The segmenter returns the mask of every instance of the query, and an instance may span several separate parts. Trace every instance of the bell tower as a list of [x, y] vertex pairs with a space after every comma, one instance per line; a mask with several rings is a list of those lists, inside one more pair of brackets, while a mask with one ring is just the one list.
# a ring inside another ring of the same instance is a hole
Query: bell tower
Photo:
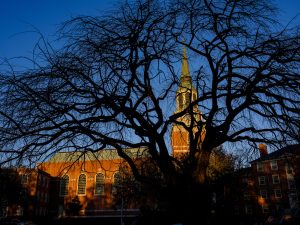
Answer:
[[[197, 104], [194, 105], [191, 114], [191, 110], [189, 107], [191, 103], [197, 99], [197, 91], [194, 87], [192, 83], [192, 79], [190, 73], [188, 61], [186, 48], [184, 47], [183, 49], [181, 74], [180, 79], [180, 83], [178, 89], [176, 93], [176, 109], [174, 113], [175, 114], [185, 111], [185, 114], [177, 119], [172, 128], [171, 135], [171, 139], [173, 151], [173, 156], [177, 157], [181, 155], [189, 152], [189, 133], [185, 127], [192, 127], [191, 120], [191, 115], [197, 121], [201, 121], [201, 113], [198, 108]], [[195, 127], [193, 130], [197, 128]]]

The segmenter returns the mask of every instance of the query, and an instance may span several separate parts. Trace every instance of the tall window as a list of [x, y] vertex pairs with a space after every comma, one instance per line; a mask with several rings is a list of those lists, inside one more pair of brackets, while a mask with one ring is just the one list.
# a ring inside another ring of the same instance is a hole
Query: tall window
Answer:
[[262, 172], [263, 170], [263, 164], [260, 162], [258, 162], [257, 165], [257, 171]]
[[187, 107], [191, 102], [191, 93], [189, 92], [188, 91], [185, 95], [185, 107]]
[[21, 183], [23, 184], [27, 184], [29, 179], [29, 175], [27, 174], [22, 174], [21, 177]]
[[294, 177], [292, 176], [287, 176], [288, 188], [291, 189], [296, 189]]
[[268, 199], [268, 194], [266, 190], [260, 190], [260, 194], [263, 199]]
[[259, 185], [265, 185], [266, 184], [265, 177], [266, 176], [260, 176], [258, 177]]
[[95, 187], [95, 195], [103, 195], [104, 193], [104, 175], [100, 173], [99, 172], [96, 176]]
[[249, 193], [250, 192], [245, 192], [244, 195], [244, 200], [250, 200], [250, 196], [251, 197]]
[[120, 187], [122, 179], [121, 176], [120, 172], [116, 172], [114, 175], [113, 185], [112, 190], [113, 193], [117, 193], [116, 192], [118, 188], [119, 187]]
[[269, 214], [269, 206], [267, 204], [263, 204], [265, 205], [262, 205], [262, 212], [267, 214], [268, 212]]
[[178, 95], [178, 101], [179, 109], [181, 110], [183, 107], [183, 97], [181, 93]]
[[272, 175], [272, 178], [273, 184], [279, 184], [280, 183], [280, 179], [278, 174], [274, 174], [276, 175]]
[[60, 183], [60, 196], [64, 196], [68, 195], [69, 183], [69, 176], [67, 175], [65, 175], [61, 178]]
[[86, 175], [84, 174], [80, 174], [78, 181], [78, 195], [85, 195], [86, 193]]
[[251, 205], [245, 205], [245, 213], [249, 215], [249, 214], [253, 214], [253, 209]]
[[286, 173], [288, 174], [292, 174], [293, 172], [293, 171], [292, 167], [290, 163], [286, 163], [285, 165]]
[[271, 170], [278, 170], [278, 167], [277, 162], [278, 161], [274, 160], [270, 162]]
[[274, 192], [275, 198], [281, 198], [282, 197], [281, 190], [282, 189], [274, 189]]

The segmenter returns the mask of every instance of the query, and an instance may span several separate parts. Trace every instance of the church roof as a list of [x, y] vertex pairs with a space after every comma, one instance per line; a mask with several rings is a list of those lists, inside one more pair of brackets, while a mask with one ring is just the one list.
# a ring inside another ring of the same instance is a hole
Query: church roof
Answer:
[[[95, 152], [87, 151], [86, 152], [82, 151], [81, 151], [59, 152], [53, 155], [50, 159], [45, 161], [46, 162], [58, 163], [59, 162], [69, 162], [82, 161], [103, 160], [107, 160], [122, 159], [118, 154], [116, 149], [104, 149]], [[146, 148], [128, 148], [123, 150], [124, 152], [132, 158], [141, 158], [146, 156], [147, 154]]]

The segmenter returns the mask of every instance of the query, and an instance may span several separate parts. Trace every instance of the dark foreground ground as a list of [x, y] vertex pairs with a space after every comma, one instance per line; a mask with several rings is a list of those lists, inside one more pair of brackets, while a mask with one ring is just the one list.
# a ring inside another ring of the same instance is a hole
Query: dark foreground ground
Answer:
[[[118, 217], [103, 217], [99, 218], [95, 217], [66, 217], [66, 218], [47, 220], [49, 221], [42, 220], [38, 220], [34, 221], [34, 225], [103, 225], [121, 225], [121, 219]], [[131, 217], [129, 218], [124, 218], [122, 219], [123, 225], [135, 225], [135, 218]]]
[[[172, 221], [173, 215], [171, 218], [155, 217], [150, 215], [141, 217], [137, 216], [128, 216], [123, 218], [110, 216], [111, 217], [95, 217], [83, 216], [65, 217], [57, 219], [49, 218], [45, 217], [39, 218], [35, 218], [30, 220], [23, 218], [0, 218], [0, 225], [176, 225], [181, 223], [178, 221]], [[279, 217], [269, 216], [266, 218], [255, 219], [253, 216], [245, 217], [218, 217], [212, 218], [209, 222], [210, 225], [221, 225], [225, 224], [236, 225], [300, 225], [300, 210], [298, 210], [297, 213], [291, 214], [286, 213]], [[206, 223], [199, 218], [197, 222], [192, 224], [204, 224]], [[21, 221], [26, 223], [18, 223]]]

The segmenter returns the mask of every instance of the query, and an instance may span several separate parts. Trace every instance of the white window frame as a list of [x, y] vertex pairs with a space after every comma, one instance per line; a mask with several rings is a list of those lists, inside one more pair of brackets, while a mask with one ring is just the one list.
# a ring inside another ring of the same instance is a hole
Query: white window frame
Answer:
[[257, 162], [256, 167], [257, 167], [257, 171], [260, 172], [264, 171], [263, 170], [263, 163], [261, 162]]
[[245, 205], [245, 213], [248, 215], [252, 215], [253, 213], [253, 207], [250, 205]]
[[274, 194], [275, 198], [282, 198], [282, 194], [281, 189], [274, 189]]
[[278, 167], [277, 160], [272, 160], [270, 163], [271, 170], [278, 170]]
[[269, 206], [267, 204], [263, 204], [265, 205], [262, 205], [262, 211], [264, 214], [268, 214], [269, 212]]
[[288, 185], [288, 189], [296, 189], [295, 181], [293, 177], [288, 177], [287, 181]]
[[265, 185], [266, 185], [266, 180], [265, 176], [260, 176], [259, 175], [258, 180], [260, 186]]
[[291, 174], [293, 174], [293, 169], [291, 164], [290, 163], [286, 163], [285, 165], [286, 173], [290, 175]]
[[273, 184], [280, 184], [280, 176], [278, 174], [274, 174], [273, 176], [272, 174], [272, 180]]
[[267, 190], [260, 190], [260, 196], [264, 199], [268, 199], [268, 194]]
[[244, 192], [243, 196], [244, 198], [244, 200], [250, 200], [251, 196], [249, 193], [250, 192]]

